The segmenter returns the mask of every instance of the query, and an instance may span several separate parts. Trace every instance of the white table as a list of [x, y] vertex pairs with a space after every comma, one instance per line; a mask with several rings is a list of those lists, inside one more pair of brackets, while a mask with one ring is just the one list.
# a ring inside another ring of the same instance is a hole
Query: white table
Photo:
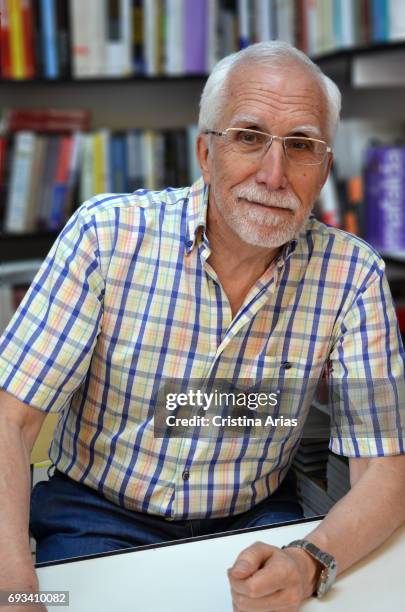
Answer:
[[[226, 571], [233, 563], [237, 555], [242, 549], [258, 540], [280, 546], [296, 538], [303, 537], [317, 525], [319, 520], [276, 527], [264, 528], [173, 544], [110, 554], [44, 566], [38, 565], [37, 570], [41, 590], [66, 590], [70, 592], [70, 605], [66, 608], [70, 612], [227, 612], [232, 610], [229, 587]], [[380, 612], [386, 610], [392, 612], [405, 612], [405, 525], [395, 533], [383, 546], [340, 576], [333, 588], [322, 600], [312, 598], [304, 603], [301, 609], [305, 612], [339, 612], [343, 610], [359, 612]]]

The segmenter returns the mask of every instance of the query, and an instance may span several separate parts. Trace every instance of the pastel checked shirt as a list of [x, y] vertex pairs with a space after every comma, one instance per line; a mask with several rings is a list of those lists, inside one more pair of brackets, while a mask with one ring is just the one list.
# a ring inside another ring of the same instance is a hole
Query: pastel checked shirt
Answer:
[[[230, 305], [215, 273], [207, 261], [211, 251], [205, 232], [208, 191], [201, 178], [191, 187], [156, 192], [140, 190], [132, 194], [106, 194], [92, 198], [74, 213], [52, 248], [20, 306], [0, 340], [0, 386], [24, 402], [47, 412], [59, 412], [60, 416], [49, 457], [59, 470], [102, 493], [106, 498], [129, 509], [177, 519], [222, 516], [246, 511], [276, 490], [288, 470], [300, 439], [301, 426], [291, 430], [280, 428], [270, 439], [223, 438], [220, 444], [206, 438], [162, 438], [154, 437], [152, 396], [164, 378], [186, 381], [211, 375], [231, 379], [239, 378], [318, 379], [326, 367], [334, 380], [365, 380], [369, 403], [363, 409], [372, 414], [373, 433], [365, 435], [357, 421], [350, 418], [350, 403], [344, 401], [333, 407], [337, 425], [331, 430], [330, 449], [345, 456], [377, 456], [403, 453], [403, 409], [404, 353], [381, 257], [359, 238], [326, 226], [311, 217], [299, 235], [287, 245], [252, 288], [234, 319]], [[386, 380], [389, 393], [372, 393], [373, 380]], [[291, 407], [291, 415], [306, 415], [310, 406], [300, 402]]]

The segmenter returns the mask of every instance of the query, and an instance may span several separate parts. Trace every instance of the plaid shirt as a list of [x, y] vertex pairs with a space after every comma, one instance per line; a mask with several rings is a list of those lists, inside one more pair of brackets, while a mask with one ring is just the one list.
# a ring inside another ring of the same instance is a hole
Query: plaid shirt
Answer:
[[[225, 378], [319, 379], [326, 363], [334, 379], [386, 380], [395, 396], [404, 380], [404, 354], [382, 260], [363, 240], [310, 219], [297, 238], [284, 246], [281, 253], [251, 289], [238, 313], [232, 318], [230, 304], [208, 260], [210, 249], [205, 230], [208, 191], [201, 178], [192, 187], [156, 192], [140, 190], [132, 194], [103, 194], [84, 203], [74, 214], [57, 239], [20, 306], [0, 340], [0, 386], [27, 403], [44, 411], [61, 413], [49, 456], [60, 471], [102, 493], [105, 497], [126, 508], [178, 519], [222, 516], [246, 511], [276, 490], [288, 470], [300, 436], [300, 428], [251, 442], [241, 437], [223, 438], [220, 443], [204, 438], [159, 438], [154, 436], [152, 397], [163, 378], [187, 380], [213, 375]], [[361, 427], [351, 420], [349, 404], [334, 406], [337, 425], [331, 435], [330, 448], [346, 456], [376, 456], [403, 453], [403, 417], [397, 404], [387, 417], [385, 394], [379, 394], [379, 406], [374, 399], [366, 409], [375, 415], [373, 435], [363, 435]], [[300, 402], [291, 407], [291, 415], [305, 415], [309, 407]]]

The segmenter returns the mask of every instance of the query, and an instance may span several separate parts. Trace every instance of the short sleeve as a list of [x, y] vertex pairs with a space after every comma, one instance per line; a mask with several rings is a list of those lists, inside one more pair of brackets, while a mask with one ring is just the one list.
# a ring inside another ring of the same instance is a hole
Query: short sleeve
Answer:
[[404, 453], [405, 411], [405, 364], [404, 351], [392, 298], [384, 270], [384, 265], [381, 261], [373, 266], [359, 289], [353, 302], [345, 314], [340, 325], [340, 334], [330, 355], [329, 372], [329, 382], [331, 417], [331, 430], [330, 449], [335, 453], [352, 457], [396, 455]]
[[60, 234], [43, 263], [19, 307], [0, 339], [0, 386], [24, 402], [47, 412], [57, 412], [64, 406], [86, 375], [101, 325], [104, 288], [104, 281], [100, 272], [98, 243], [95, 223], [84, 204], [76, 211]]

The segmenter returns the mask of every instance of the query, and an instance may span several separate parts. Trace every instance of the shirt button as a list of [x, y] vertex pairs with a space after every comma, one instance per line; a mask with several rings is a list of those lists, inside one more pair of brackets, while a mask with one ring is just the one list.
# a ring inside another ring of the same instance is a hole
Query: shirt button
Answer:
[[291, 362], [285, 361], [283, 363], [282, 361], [281, 367], [286, 370], [291, 369], [292, 365]]
[[185, 469], [182, 474], [182, 477], [184, 481], [187, 481], [189, 479], [190, 473], [188, 469]]

